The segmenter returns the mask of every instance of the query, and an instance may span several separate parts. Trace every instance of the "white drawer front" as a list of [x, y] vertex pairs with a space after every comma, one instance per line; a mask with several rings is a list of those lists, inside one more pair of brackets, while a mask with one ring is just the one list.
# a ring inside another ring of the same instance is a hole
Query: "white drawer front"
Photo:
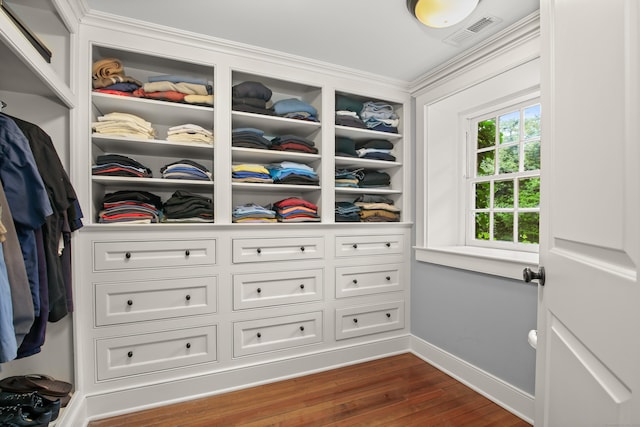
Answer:
[[320, 268], [313, 270], [276, 272], [247, 274], [237, 274], [233, 276], [234, 296], [234, 310], [242, 309], [264, 307], [284, 304], [317, 301], [323, 299], [323, 272]]
[[234, 323], [233, 327], [234, 333], [234, 356], [241, 356], [317, 343], [322, 342], [322, 311], [304, 314], [287, 316]]
[[174, 368], [212, 361], [216, 361], [216, 326], [212, 326], [139, 335], [96, 340], [97, 359], [97, 380], [104, 380]]
[[379, 236], [373, 235], [371, 236], [336, 236], [336, 256], [341, 257], [360, 256], [392, 254], [397, 255], [402, 254], [404, 249], [404, 235], [381, 235]]
[[320, 259], [324, 257], [324, 241], [322, 237], [290, 237], [292, 238], [260, 239], [233, 239], [233, 263], [259, 262], [301, 260]]
[[96, 325], [100, 326], [170, 318], [193, 315], [215, 313], [217, 308], [217, 277], [213, 276], [196, 277], [121, 283], [99, 283], [95, 285], [95, 305]]
[[402, 274], [399, 264], [382, 265], [374, 265], [351, 267], [340, 267], [336, 268], [336, 298], [396, 291], [403, 289]]
[[145, 268], [182, 267], [209, 265], [214, 265], [216, 261], [215, 254], [215, 240], [191, 240], [187, 241], [173, 240], [159, 241], [99, 242], [94, 243], [94, 271], [117, 270], [127, 270]]
[[345, 339], [360, 336], [383, 332], [404, 328], [404, 303], [400, 301], [367, 306], [345, 308], [336, 310], [336, 340]]

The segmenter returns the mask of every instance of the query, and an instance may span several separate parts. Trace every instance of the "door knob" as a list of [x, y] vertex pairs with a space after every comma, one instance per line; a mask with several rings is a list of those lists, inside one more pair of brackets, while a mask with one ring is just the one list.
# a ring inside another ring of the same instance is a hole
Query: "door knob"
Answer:
[[528, 283], [534, 280], [538, 280], [538, 282], [541, 286], [545, 286], [545, 271], [544, 267], [539, 267], [537, 272], [532, 271], [529, 267], [523, 269], [523, 280]]

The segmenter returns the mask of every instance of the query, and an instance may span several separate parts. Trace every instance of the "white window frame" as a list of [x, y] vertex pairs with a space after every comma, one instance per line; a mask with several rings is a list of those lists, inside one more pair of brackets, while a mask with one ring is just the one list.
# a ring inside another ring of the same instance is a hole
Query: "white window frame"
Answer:
[[[520, 116], [519, 136], [517, 144], [519, 153], [519, 165], [524, 165], [524, 145], [533, 140], [541, 141], [540, 136], [528, 140], [524, 138], [524, 122], [523, 111], [530, 107], [540, 104], [540, 96], [532, 96], [532, 98], [500, 108], [495, 108], [488, 110], [477, 111], [464, 118], [461, 126], [466, 127], [467, 145], [465, 162], [467, 166], [466, 175], [466, 245], [517, 251], [538, 253], [539, 244], [531, 244], [491, 240], [479, 240], [475, 238], [475, 184], [479, 182], [493, 182], [507, 180], [516, 181], [520, 179], [540, 177], [540, 170], [521, 171], [505, 174], [497, 174], [489, 176], [476, 176], [477, 166], [477, 124], [482, 121], [499, 117], [508, 113], [519, 112]], [[512, 212], [517, 216], [520, 212], [540, 212], [540, 208], [522, 208], [518, 206], [519, 190], [517, 184], [514, 189], [514, 207], [502, 210], [493, 206], [494, 191], [491, 192], [491, 207], [486, 211], [501, 212], [499, 211]], [[514, 239], [518, 234], [518, 220], [514, 228]], [[493, 229], [492, 222], [489, 229]], [[499, 146], [503, 148], [509, 145]]]
[[460, 123], [473, 112], [515, 104], [539, 95], [541, 70], [539, 20], [535, 15], [504, 34], [499, 34], [484, 45], [446, 64], [420, 81], [411, 93], [415, 100], [415, 139], [416, 155], [415, 174], [416, 190], [415, 257], [418, 262], [425, 262], [521, 280], [524, 267], [538, 267], [538, 253], [468, 245], [466, 241], [467, 195], [465, 187], [467, 141], [465, 129]]

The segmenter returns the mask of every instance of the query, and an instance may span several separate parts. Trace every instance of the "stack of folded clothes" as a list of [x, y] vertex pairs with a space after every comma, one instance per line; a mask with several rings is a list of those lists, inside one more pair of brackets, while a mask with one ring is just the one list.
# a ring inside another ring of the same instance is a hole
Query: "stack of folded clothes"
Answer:
[[335, 187], [344, 187], [357, 188], [360, 180], [359, 176], [363, 169], [348, 170], [350, 169], [335, 169]]
[[104, 155], [99, 155], [96, 160], [95, 165], [92, 166], [92, 174], [100, 176], [110, 176], [133, 177], [148, 178], [152, 177], [152, 172], [148, 167], [129, 157], [117, 154], [106, 154]]
[[232, 146], [235, 147], [251, 148], [256, 149], [270, 149], [272, 144], [270, 140], [264, 137], [264, 133], [262, 130], [254, 128], [248, 128], [236, 128], [232, 130]]
[[335, 137], [335, 155], [343, 157], [358, 157], [358, 153], [355, 149], [356, 142], [352, 138], [340, 136]]
[[92, 122], [92, 128], [94, 133], [105, 135], [137, 138], [144, 139], [153, 139], [156, 135], [155, 130], [150, 123], [135, 115], [127, 113], [113, 112], [98, 117], [96, 122]]
[[278, 136], [272, 139], [270, 149], [274, 150], [302, 152], [304, 153], [317, 154], [318, 150], [315, 146], [314, 141], [299, 136], [286, 134], [286, 135]]
[[235, 182], [260, 183], [273, 183], [273, 179], [272, 179], [268, 169], [265, 166], [257, 164], [238, 164], [232, 166], [232, 181]]
[[361, 188], [384, 187], [388, 187], [390, 184], [390, 177], [388, 173], [382, 171], [370, 170], [364, 169], [359, 177], [359, 181], [358, 186]]
[[366, 128], [365, 124], [361, 119], [359, 115], [363, 107], [363, 103], [359, 100], [342, 95], [336, 95], [336, 109], [335, 124], [345, 126], [360, 128]]
[[195, 124], [184, 124], [181, 125], [170, 127], [167, 132], [167, 140], [174, 142], [190, 142], [201, 143], [209, 145], [213, 145], [213, 132]]
[[319, 178], [314, 169], [307, 165], [289, 161], [284, 161], [276, 164], [271, 164], [266, 166], [274, 183], [279, 184], [315, 185], [319, 184]]
[[344, 201], [339, 202], [335, 202], [335, 222], [360, 222], [360, 217], [359, 213], [361, 209], [355, 203]]
[[286, 99], [280, 100], [273, 104], [273, 109], [276, 115], [287, 118], [297, 119], [318, 122], [317, 113], [317, 109], [308, 103], [296, 98], [290, 98]]
[[355, 200], [354, 204], [360, 208], [360, 220], [363, 222], [400, 222], [400, 209], [393, 205], [393, 200], [380, 195], [362, 195]]
[[98, 223], [156, 223], [160, 222], [162, 215], [162, 202], [160, 197], [154, 194], [145, 191], [129, 190], [123, 190], [112, 193], [107, 193], [104, 197], [102, 203], [102, 209], [99, 213]]
[[0, 425], [9, 427], [28, 426], [47, 426], [58, 418], [61, 408], [66, 407], [70, 400], [73, 387], [71, 383], [56, 379], [50, 376], [41, 374], [22, 375], [5, 377], [0, 382]]
[[92, 86], [94, 91], [104, 93], [123, 96], [133, 96], [133, 92], [142, 86], [142, 82], [132, 77], [125, 75], [124, 67], [121, 61], [115, 58], [107, 58], [95, 62], [92, 67]]
[[247, 81], [234, 85], [232, 88], [232, 109], [238, 111], [260, 114], [275, 115], [274, 111], [269, 106], [272, 94], [272, 91], [262, 83], [253, 81]]
[[381, 139], [371, 139], [369, 140], [356, 142], [355, 148], [357, 153], [360, 158], [390, 161], [395, 161], [396, 157], [392, 155], [393, 145], [390, 141]]
[[395, 114], [393, 106], [387, 103], [383, 102], [368, 101], [363, 104], [363, 108], [360, 113], [360, 117], [364, 122], [367, 128], [371, 130], [394, 133], [398, 133], [399, 117]]
[[295, 197], [290, 197], [274, 203], [273, 207], [276, 213], [276, 217], [279, 222], [319, 222], [318, 209], [317, 205], [303, 199]]
[[212, 199], [183, 190], [178, 190], [164, 203], [163, 208], [164, 215], [162, 219], [163, 222], [214, 222], [213, 204]]
[[163, 166], [160, 170], [163, 179], [182, 179], [197, 180], [212, 181], [212, 174], [206, 167], [194, 161], [186, 159], [183, 159]]
[[243, 205], [239, 205], [234, 208], [232, 214], [232, 222], [237, 223], [264, 223], [277, 222], [275, 211], [254, 203], [248, 203]]
[[165, 101], [185, 103], [194, 105], [213, 106], [214, 101], [212, 84], [205, 80], [186, 76], [172, 75], [149, 76], [147, 83], [144, 83], [142, 87], [134, 91], [133, 95], [138, 97]]

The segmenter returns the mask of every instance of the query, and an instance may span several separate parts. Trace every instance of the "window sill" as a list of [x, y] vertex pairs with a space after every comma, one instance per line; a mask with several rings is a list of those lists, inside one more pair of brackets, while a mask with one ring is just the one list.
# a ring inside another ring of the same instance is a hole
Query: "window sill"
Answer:
[[522, 252], [487, 248], [463, 246], [446, 246], [444, 247], [415, 247], [416, 253], [416, 260], [420, 262], [426, 262], [488, 274], [515, 279], [521, 281], [524, 267], [537, 268], [539, 259], [538, 253]]

